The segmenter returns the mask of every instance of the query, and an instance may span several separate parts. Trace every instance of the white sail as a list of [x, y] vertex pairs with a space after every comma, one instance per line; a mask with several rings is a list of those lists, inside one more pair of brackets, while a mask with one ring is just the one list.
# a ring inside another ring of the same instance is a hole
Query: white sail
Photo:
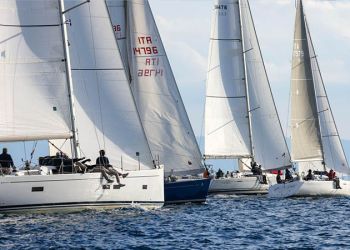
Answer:
[[316, 92], [319, 117], [322, 138], [324, 157], [324, 161], [328, 169], [332, 169], [339, 172], [344, 173], [350, 173], [350, 169], [342, 145], [341, 141], [330, 105], [319, 66], [317, 58], [313, 45], [309, 30], [306, 24], [308, 42], [310, 50], [310, 54], [313, 76]]
[[105, 149], [112, 165], [121, 166], [127, 170], [134, 170], [138, 168], [138, 157], [140, 158], [141, 168], [153, 168], [151, 154], [143, 131], [123, 65], [111, 24], [105, 1], [101, 0], [81, 1], [65, 0], [66, 18], [69, 22], [68, 30], [69, 48], [71, 60], [72, 74], [75, 98], [76, 121], [81, 154], [93, 160], [97, 157], [99, 149]]
[[296, 17], [295, 22], [294, 47], [293, 50], [292, 71], [291, 88], [291, 131], [292, 153], [292, 160], [296, 162], [299, 161], [323, 161], [322, 147], [318, 114], [314, 82], [312, 74], [311, 63], [306, 31], [305, 20], [303, 9], [302, 2], [298, 0]]
[[207, 158], [234, 158], [249, 157], [252, 155], [251, 148], [249, 123], [245, 77], [245, 70], [243, 56], [242, 57], [243, 50], [240, 19], [239, 0], [215, 0], [212, 16], [207, 85], [206, 93], [205, 114], [205, 154]]
[[133, 92], [149, 144], [154, 158], [159, 159], [160, 164], [164, 164], [166, 174], [173, 171], [177, 174], [185, 174], [196, 173], [202, 170], [201, 155], [175, 80], [153, 16], [148, 1], [144, 0], [132, 0], [127, 2], [127, 20], [129, 37], [128, 38], [129, 42], [131, 81]]
[[241, 17], [242, 23], [245, 59], [247, 74], [248, 93], [251, 116], [251, 124], [253, 151], [255, 161], [262, 165], [262, 169], [280, 169], [291, 165], [291, 161], [289, 152], [279, 118], [274, 101], [265, 67], [260, 48], [248, 0], [241, 0]]
[[63, 41], [58, 0], [28, 0], [24, 1], [9, 0], [0, 2], [0, 83], [1, 87], [0, 96], [0, 141], [35, 140], [61, 138], [70, 138], [71, 131], [70, 113]]

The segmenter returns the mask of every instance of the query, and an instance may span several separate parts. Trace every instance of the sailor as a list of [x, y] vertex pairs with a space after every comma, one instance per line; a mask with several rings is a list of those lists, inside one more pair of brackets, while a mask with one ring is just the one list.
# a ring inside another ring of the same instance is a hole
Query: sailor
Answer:
[[285, 180], [287, 180], [288, 181], [293, 179], [293, 177], [289, 169], [286, 169], [285, 172]]
[[309, 168], [308, 173], [305, 179], [306, 181], [311, 180], [315, 179], [314, 178], [313, 173], [312, 175], [312, 170], [310, 169]]
[[332, 168], [329, 173], [327, 175], [329, 179], [330, 180], [334, 180], [336, 176], [336, 174], [333, 170]]
[[221, 171], [220, 167], [216, 174], [216, 179], [218, 179], [222, 177], [223, 177], [223, 174], [224, 176], [222, 169]]
[[278, 170], [277, 176], [276, 177], [276, 181], [278, 184], [282, 183], [281, 174], [282, 176], [281, 170]]
[[253, 175], [258, 175], [258, 171], [257, 164], [255, 161], [253, 161], [249, 164], [251, 165], [251, 170]]
[[263, 166], [259, 165], [256, 171], [256, 172], [258, 175], [262, 175], [262, 167]]
[[96, 164], [100, 169], [103, 176], [108, 182], [108, 183], [112, 183], [114, 181], [110, 179], [109, 178], [107, 174], [114, 175], [115, 175], [118, 185], [123, 186], [125, 186], [125, 184], [121, 184], [120, 181], [119, 175], [121, 175], [124, 179], [128, 174], [129, 173], [123, 174], [120, 173], [112, 167], [113, 166], [109, 164], [109, 159], [105, 156], [105, 152], [104, 150], [100, 150], [99, 152], [100, 156], [96, 159]]
[[210, 174], [207, 167], [206, 167], [203, 173], [203, 178], [209, 178], [210, 176]]
[[3, 148], [3, 151], [1, 155], [0, 153], [0, 165], [2, 174], [11, 174], [11, 166], [15, 172], [16, 169], [13, 162], [11, 155], [7, 153], [7, 148]]

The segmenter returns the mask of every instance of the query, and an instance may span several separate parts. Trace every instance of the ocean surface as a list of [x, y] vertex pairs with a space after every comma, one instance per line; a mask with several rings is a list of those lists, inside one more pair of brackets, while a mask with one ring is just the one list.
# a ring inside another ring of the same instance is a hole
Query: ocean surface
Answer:
[[170, 206], [157, 210], [144, 210], [140, 208], [104, 210], [97, 211], [91, 210], [71, 213], [6, 215], [0, 215], [0, 249], [289, 249], [350, 249], [350, 211], [350, 198], [306, 198], [270, 199], [264, 196], [240, 196], [216, 195], [209, 198], [206, 204], [198, 205], [184, 205]]

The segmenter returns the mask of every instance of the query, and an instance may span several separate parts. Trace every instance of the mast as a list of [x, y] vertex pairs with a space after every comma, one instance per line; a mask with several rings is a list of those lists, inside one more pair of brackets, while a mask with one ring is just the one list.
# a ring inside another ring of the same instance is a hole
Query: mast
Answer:
[[71, 70], [70, 60], [68, 51], [68, 47], [67, 32], [66, 27], [67, 23], [64, 19], [64, 11], [63, 13], [64, 7], [64, 0], [59, 0], [59, 9], [61, 21], [61, 27], [63, 39], [63, 43], [64, 51], [65, 58], [66, 74], [68, 89], [69, 102], [70, 110], [71, 123], [73, 148], [72, 149], [72, 158], [78, 158], [80, 157], [79, 146], [78, 135], [76, 125], [75, 113], [74, 108], [74, 94], [72, 81]]
[[247, 81], [248, 80], [247, 69], [245, 53], [246, 53], [244, 43], [242, 20], [242, 13], [241, 4], [241, 0], [238, 0], [237, 5], [238, 3], [239, 13], [239, 22], [242, 47], [243, 62], [244, 68], [244, 78], [246, 93], [247, 112], [248, 116], [249, 131], [249, 135], [250, 147], [252, 160], [254, 163], [254, 152], [252, 136], [252, 131], [251, 114], [249, 98], [249, 91]]

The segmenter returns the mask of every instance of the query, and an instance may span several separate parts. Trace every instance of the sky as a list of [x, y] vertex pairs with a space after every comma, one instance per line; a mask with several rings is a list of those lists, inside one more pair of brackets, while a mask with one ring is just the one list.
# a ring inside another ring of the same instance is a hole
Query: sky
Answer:
[[[199, 144], [203, 145], [202, 137], [204, 134], [203, 121], [209, 41], [211, 14], [213, 0], [149, 0], [155, 18], [184, 102], [195, 133], [199, 140]], [[350, 1], [344, 0], [304, 0], [304, 7], [321, 70], [337, 125], [342, 139], [350, 140], [350, 113], [348, 109], [350, 102], [350, 45], [349, 41], [350, 35]], [[255, 25], [271, 86], [282, 125], [287, 137], [290, 136], [288, 121], [289, 115], [289, 95], [291, 68], [292, 45], [294, 32], [295, 0], [249, 0]], [[346, 141], [344, 145], [346, 153], [350, 158], [350, 142]]]

